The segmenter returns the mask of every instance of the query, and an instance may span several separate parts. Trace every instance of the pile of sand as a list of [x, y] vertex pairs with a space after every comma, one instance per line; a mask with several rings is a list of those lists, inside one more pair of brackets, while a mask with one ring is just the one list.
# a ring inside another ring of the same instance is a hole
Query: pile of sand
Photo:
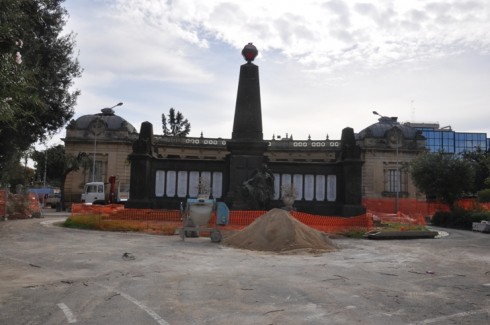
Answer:
[[313, 252], [322, 252], [335, 250], [336, 246], [331, 241], [326, 234], [303, 224], [290, 215], [286, 210], [280, 209], [273, 209], [268, 212], [257, 219], [247, 227], [223, 240], [223, 244], [231, 247], [261, 251], [286, 252], [296, 250], [301, 250]]

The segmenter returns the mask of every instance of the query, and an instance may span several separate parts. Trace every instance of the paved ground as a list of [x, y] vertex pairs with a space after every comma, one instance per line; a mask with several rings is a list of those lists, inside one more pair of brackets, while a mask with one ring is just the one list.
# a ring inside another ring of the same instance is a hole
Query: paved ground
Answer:
[[169, 237], [131, 233], [112, 233], [66, 229], [53, 225], [64, 219], [63, 215], [45, 213], [44, 219], [0, 221], [0, 324], [357, 324], [490, 324], [490, 234], [449, 230], [449, 236], [438, 239], [386, 241], [335, 239], [339, 251], [318, 255], [280, 255], [232, 249], [211, 243], [208, 238], [193, 238], [182, 242], [178, 236]]

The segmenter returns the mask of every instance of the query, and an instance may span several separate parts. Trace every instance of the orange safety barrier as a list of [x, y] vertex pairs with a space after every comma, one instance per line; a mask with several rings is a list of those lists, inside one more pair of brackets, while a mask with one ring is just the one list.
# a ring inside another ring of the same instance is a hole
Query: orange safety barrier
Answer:
[[[450, 209], [447, 204], [440, 202], [429, 202], [415, 199], [399, 198], [397, 204], [398, 208], [398, 212], [409, 215], [419, 215], [431, 217], [438, 211], [449, 211]], [[395, 214], [395, 198], [363, 198], [363, 204], [367, 210], [375, 211], [379, 213]], [[466, 210], [479, 210], [490, 211], [490, 203], [481, 203], [472, 198], [458, 200], [455, 205]]]
[[[445, 204], [437, 202], [429, 202], [403, 198], [398, 199], [398, 212], [394, 213], [394, 198], [372, 199], [364, 198], [363, 203], [367, 209], [366, 214], [354, 217], [325, 216], [308, 214], [303, 212], [291, 211], [291, 215], [304, 224], [321, 231], [335, 233], [350, 229], [360, 228], [368, 230], [372, 229], [375, 221], [379, 221], [415, 225], [426, 225], [426, 218], [431, 216], [438, 211], [448, 211], [449, 207]], [[121, 205], [116, 204], [110, 205], [98, 205], [72, 204], [72, 215], [85, 214], [93, 214], [102, 215], [104, 220], [151, 221], [181, 224], [182, 216], [179, 210], [128, 209]], [[230, 230], [238, 230], [246, 227], [268, 211], [257, 210], [253, 211], [247, 211], [231, 210], [229, 217], [228, 224], [222, 228]], [[479, 203], [472, 199], [464, 199], [457, 202], [460, 207], [470, 210], [477, 209], [490, 211], [490, 203]], [[217, 217], [214, 212], [209, 221], [210, 226], [214, 226]]]
[[382, 213], [395, 213], [395, 204], [398, 208], [396, 212], [400, 212], [409, 215], [420, 214], [424, 216], [432, 216], [435, 212], [440, 211], [449, 211], [449, 207], [446, 204], [438, 202], [430, 202], [409, 198], [398, 198], [397, 202], [395, 198], [363, 198], [363, 204], [367, 210], [374, 211]]
[[476, 199], [472, 198], [466, 198], [468, 199], [464, 199], [458, 200], [455, 205], [466, 210], [481, 210], [490, 211], [490, 203], [487, 202], [483, 203], [478, 202]]
[[[399, 212], [393, 213], [394, 203], [393, 197], [384, 199], [364, 199], [363, 202], [367, 209], [366, 214], [354, 217], [324, 216], [292, 211], [291, 215], [301, 222], [318, 230], [333, 233], [355, 228], [372, 229], [375, 221], [390, 222], [415, 225], [426, 225], [426, 218], [431, 216], [438, 211], [448, 211], [449, 207], [445, 204], [421, 201], [414, 199], [399, 198], [398, 202]], [[182, 223], [181, 211], [176, 210], [130, 209], [125, 209], [123, 205], [96, 205], [72, 204], [72, 215], [83, 214], [95, 214], [102, 215], [105, 220], [147, 221]], [[228, 222], [224, 229], [243, 229], [268, 211], [247, 211], [231, 210]], [[490, 203], [477, 203], [474, 199], [459, 200], [458, 205], [466, 209], [475, 209], [490, 210]], [[216, 216], [214, 212], [210, 219], [210, 227], [216, 223]]]
[[71, 213], [72, 215], [83, 214], [94, 214], [109, 215], [115, 213], [116, 211], [125, 209], [123, 205], [116, 204], [102, 205], [75, 204], [75, 203], [71, 205]]
[[[299, 221], [313, 228], [321, 231], [333, 233], [355, 228], [363, 228], [368, 230], [373, 227], [373, 220], [366, 214], [354, 217], [348, 217], [326, 216], [316, 215], [295, 211], [291, 211], [291, 215]], [[252, 211], [244, 211], [232, 210], [230, 212], [228, 225], [224, 229], [242, 229], [249, 225], [262, 215], [269, 211], [254, 210]], [[209, 223], [214, 224], [213, 217]]]
[[370, 229], [373, 227], [373, 223], [372, 218], [365, 214], [359, 216], [351, 217], [325, 216], [314, 215], [306, 213], [293, 211], [292, 214], [296, 219], [305, 224], [311, 227], [321, 231], [328, 232], [339, 232], [345, 230], [359, 228]]
[[32, 192], [29, 192], [28, 195], [29, 205], [29, 209], [31, 213], [40, 213], [41, 211], [41, 207], [38, 198], [36, 194]]
[[122, 209], [124, 210], [119, 210], [113, 214], [109, 215], [106, 219], [129, 220], [154, 221], [181, 222], [181, 214], [179, 210], [163, 210], [141, 209]]
[[4, 217], [6, 214], [7, 195], [7, 191], [5, 190], [0, 190], [0, 217]]
[[92, 214], [103, 215], [105, 219], [120, 220], [158, 221], [181, 221], [181, 213], [177, 210], [164, 210], [142, 209], [127, 209], [122, 205], [117, 204], [107, 205], [96, 205], [76, 204], [72, 204], [71, 214], [73, 215]]
[[415, 225], [427, 225], [424, 217], [421, 213], [406, 214], [399, 212], [397, 214], [391, 213], [387, 213], [371, 211], [368, 211], [368, 214], [372, 216], [372, 221], [379, 221], [397, 223]]
[[[119, 220], [142, 221], [182, 222], [181, 212], [177, 210], [128, 209], [126, 209], [121, 205], [104, 206], [96, 205], [72, 204], [72, 215], [93, 214], [97, 214], [102, 215], [104, 220]], [[342, 217], [314, 215], [302, 212], [292, 211], [291, 215], [301, 222], [311, 227], [321, 231], [334, 233], [348, 229], [357, 228], [371, 229], [373, 226], [373, 221], [372, 217], [366, 214], [355, 217]], [[231, 210], [229, 216], [228, 224], [219, 228], [230, 230], [237, 230], [242, 229], [249, 225], [258, 218], [268, 212], [259, 210], [247, 211]], [[209, 222], [211, 226], [215, 224], [216, 218], [215, 212], [213, 213]]]
[[[22, 195], [11, 195], [5, 190], [0, 190], [0, 217], [7, 217], [7, 204], [9, 200], [13, 202], [12, 207], [13, 211], [10, 217], [15, 216], [15, 218], [26, 218], [30, 217], [35, 214], [39, 214], [41, 211], [41, 207], [38, 201], [35, 193], [29, 192], [26, 198]], [[27, 206], [24, 204], [27, 203]]]

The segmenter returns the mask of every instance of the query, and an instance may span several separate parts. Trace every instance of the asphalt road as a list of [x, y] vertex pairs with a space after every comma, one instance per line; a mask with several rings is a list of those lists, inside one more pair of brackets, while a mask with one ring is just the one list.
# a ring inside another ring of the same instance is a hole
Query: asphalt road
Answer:
[[490, 324], [490, 234], [450, 230], [448, 236], [437, 239], [380, 241], [356, 239], [333, 239], [340, 249], [334, 252], [316, 255], [306, 254], [287, 255], [239, 250], [211, 243], [210, 238], [189, 238], [184, 242], [177, 236], [162, 236], [131, 233], [113, 233], [67, 229], [54, 225], [63, 216], [47, 216], [41, 219], [2, 221], [0, 225], [0, 324], [262, 324]]

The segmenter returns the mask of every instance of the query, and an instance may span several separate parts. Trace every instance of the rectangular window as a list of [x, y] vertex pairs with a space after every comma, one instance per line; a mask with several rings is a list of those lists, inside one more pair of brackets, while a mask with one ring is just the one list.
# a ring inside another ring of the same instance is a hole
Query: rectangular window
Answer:
[[397, 169], [389, 169], [385, 171], [385, 191], [393, 193], [401, 191], [400, 190], [400, 183], [399, 170]]
[[408, 174], [406, 171], [402, 171], [395, 168], [390, 169], [385, 169], [385, 192], [393, 193], [406, 192], [408, 191]]
[[96, 159], [95, 164], [95, 173], [94, 170], [94, 165], [92, 164], [90, 168], [90, 173], [88, 181], [99, 181], [97, 182], [103, 181], [104, 175], [104, 167], [105, 165], [103, 161], [97, 161]]

